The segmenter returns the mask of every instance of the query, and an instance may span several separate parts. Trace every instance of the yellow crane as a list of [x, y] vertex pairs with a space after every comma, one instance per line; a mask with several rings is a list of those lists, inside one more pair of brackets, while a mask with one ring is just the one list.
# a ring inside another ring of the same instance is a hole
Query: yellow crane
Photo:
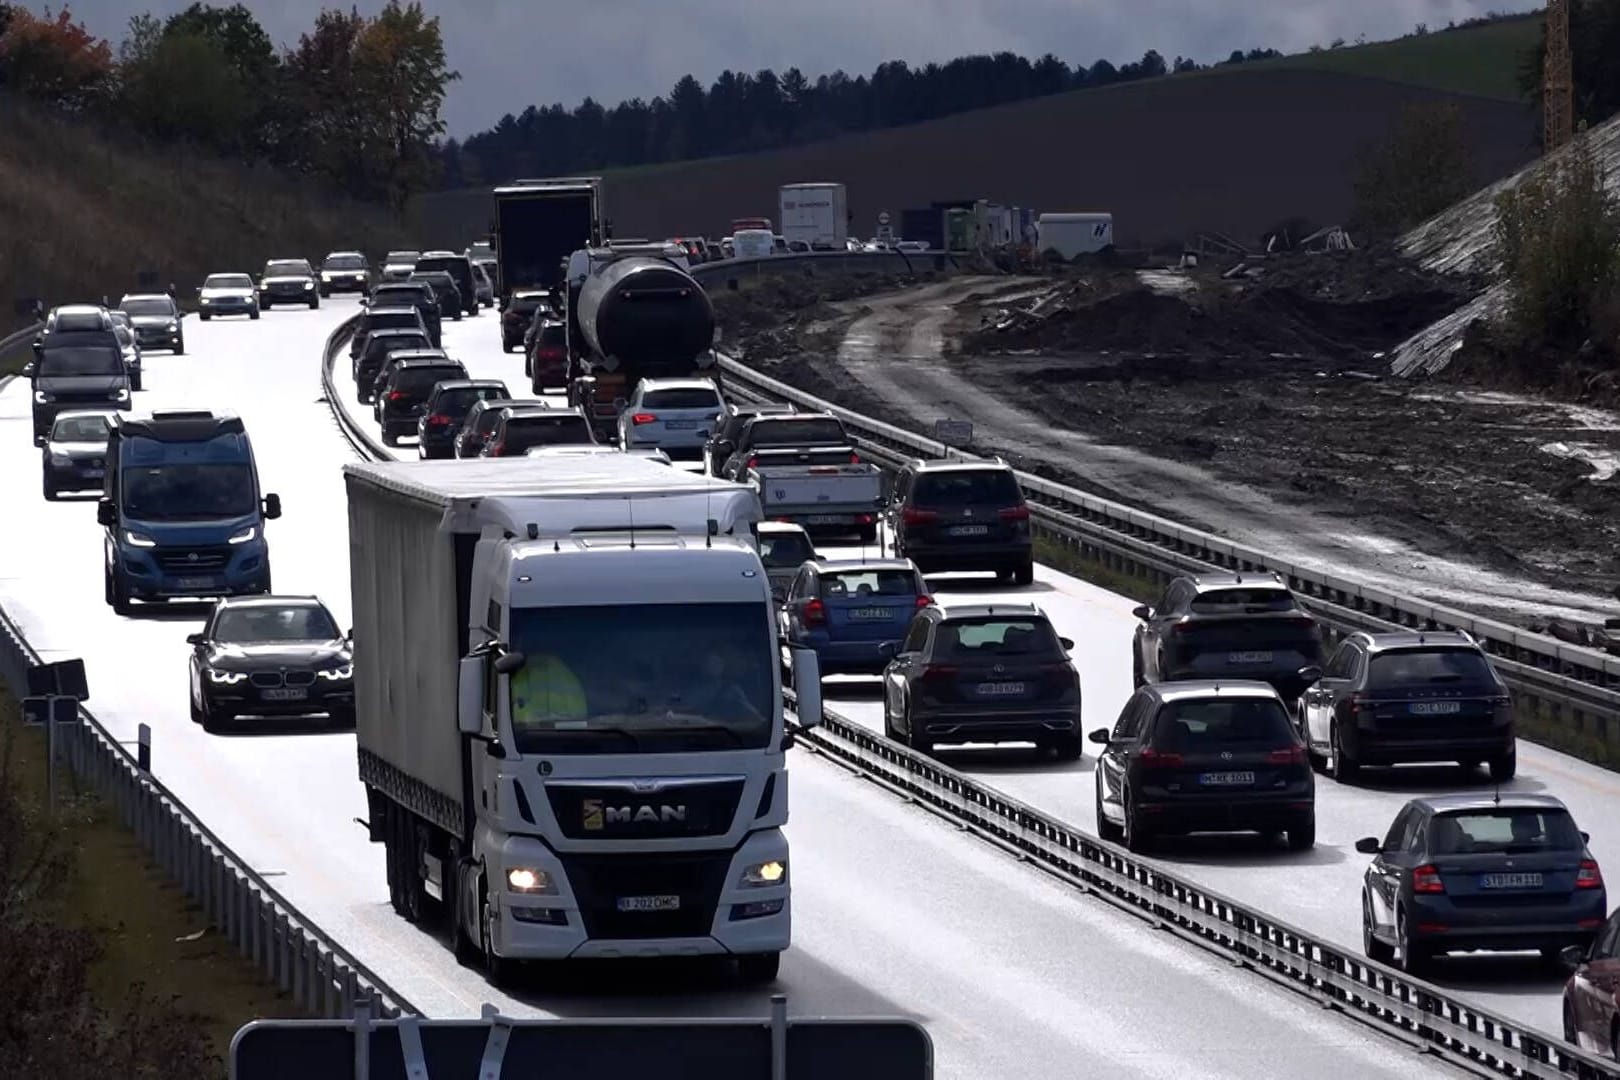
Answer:
[[1565, 145], [1573, 136], [1574, 125], [1572, 60], [1570, 49], [1570, 0], [1548, 0], [1546, 11], [1546, 49], [1543, 80], [1544, 130], [1544, 153], [1550, 154]]

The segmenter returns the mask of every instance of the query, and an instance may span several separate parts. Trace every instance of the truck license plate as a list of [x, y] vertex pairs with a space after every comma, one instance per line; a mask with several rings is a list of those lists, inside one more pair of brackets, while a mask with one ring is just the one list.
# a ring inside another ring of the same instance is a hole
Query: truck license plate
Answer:
[[617, 909], [622, 912], [657, 912], [678, 910], [680, 906], [680, 895], [658, 895], [656, 896], [634, 896], [617, 898]]
[[1462, 703], [1454, 701], [1444, 701], [1442, 702], [1419, 702], [1410, 704], [1410, 712], [1414, 715], [1448, 715], [1459, 714]]
[[304, 688], [289, 688], [283, 687], [265, 689], [261, 691], [263, 699], [269, 701], [299, 701], [307, 699], [308, 691]]
[[1229, 654], [1229, 662], [1235, 664], [1249, 664], [1270, 663], [1274, 658], [1273, 652], [1267, 651], [1250, 651], [1246, 652], [1234, 652]]
[[988, 526], [984, 525], [963, 525], [949, 528], [949, 535], [956, 536], [980, 536], [987, 535], [988, 531]]
[[179, 590], [193, 591], [206, 590], [214, 587], [214, 580], [210, 577], [183, 577], [176, 579], [175, 585]]
[[1543, 875], [1539, 873], [1499, 873], [1481, 875], [1481, 889], [1505, 889], [1538, 888], [1543, 887]]
[[1207, 786], [1228, 786], [1251, 785], [1255, 782], [1254, 772], [1218, 772], [1201, 774], [1200, 783]]

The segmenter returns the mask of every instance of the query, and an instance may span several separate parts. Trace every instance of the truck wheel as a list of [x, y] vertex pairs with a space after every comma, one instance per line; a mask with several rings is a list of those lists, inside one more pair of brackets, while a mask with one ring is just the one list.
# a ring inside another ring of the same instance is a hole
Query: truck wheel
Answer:
[[492, 914], [484, 891], [487, 887], [487, 882], [481, 890], [480, 901], [480, 946], [486, 978], [494, 987], [503, 988], [511, 985], [517, 975], [517, 962], [494, 954], [492, 943], [493, 936], [492, 921]]
[[780, 952], [775, 952], [746, 954], [738, 956], [738, 968], [741, 979], [748, 984], [772, 983], [778, 976], [780, 964]]

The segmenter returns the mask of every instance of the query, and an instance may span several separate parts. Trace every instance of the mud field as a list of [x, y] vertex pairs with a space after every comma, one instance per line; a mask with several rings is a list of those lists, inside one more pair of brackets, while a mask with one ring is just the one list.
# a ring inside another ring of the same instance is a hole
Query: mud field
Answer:
[[1620, 509], [1615, 498], [1620, 456], [1620, 415], [1595, 408], [1488, 391], [1460, 379], [1416, 382], [1389, 377], [1378, 355], [1457, 305], [1463, 287], [1416, 271], [1383, 254], [1284, 256], [1257, 278], [1228, 282], [1215, 273], [1108, 271], [1054, 279], [977, 276], [935, 280], [895, 292], [892, 281], [842, 285], [843, 293], [761, 295], [740, 320], [738, 296], [720, 313], [730, 348], [761, 370], [840, 404], [921, 431], [945, 417], [974, 421], [976, 451], [1005, 455], [1022, 467], [1247, 543], [1297, 563], [1333, 567], [1373, 583], [1538, 625], [1555, 616], [1593, 623], [1620, 614]]

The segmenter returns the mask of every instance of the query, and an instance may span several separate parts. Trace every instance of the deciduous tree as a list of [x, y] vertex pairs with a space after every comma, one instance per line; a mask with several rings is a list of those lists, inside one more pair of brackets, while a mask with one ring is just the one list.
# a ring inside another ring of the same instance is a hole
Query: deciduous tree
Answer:
[[100, 99], [110, 85], [115, 66], [110, 44], [90, 33], [66, 6], [54, 16], [37, 16], [25, 8], [15, 6], [7, 9], [4, 29], [0, 36], [0, 68], [7, 86], [43, 102], [70, 109], [83, 109]]

